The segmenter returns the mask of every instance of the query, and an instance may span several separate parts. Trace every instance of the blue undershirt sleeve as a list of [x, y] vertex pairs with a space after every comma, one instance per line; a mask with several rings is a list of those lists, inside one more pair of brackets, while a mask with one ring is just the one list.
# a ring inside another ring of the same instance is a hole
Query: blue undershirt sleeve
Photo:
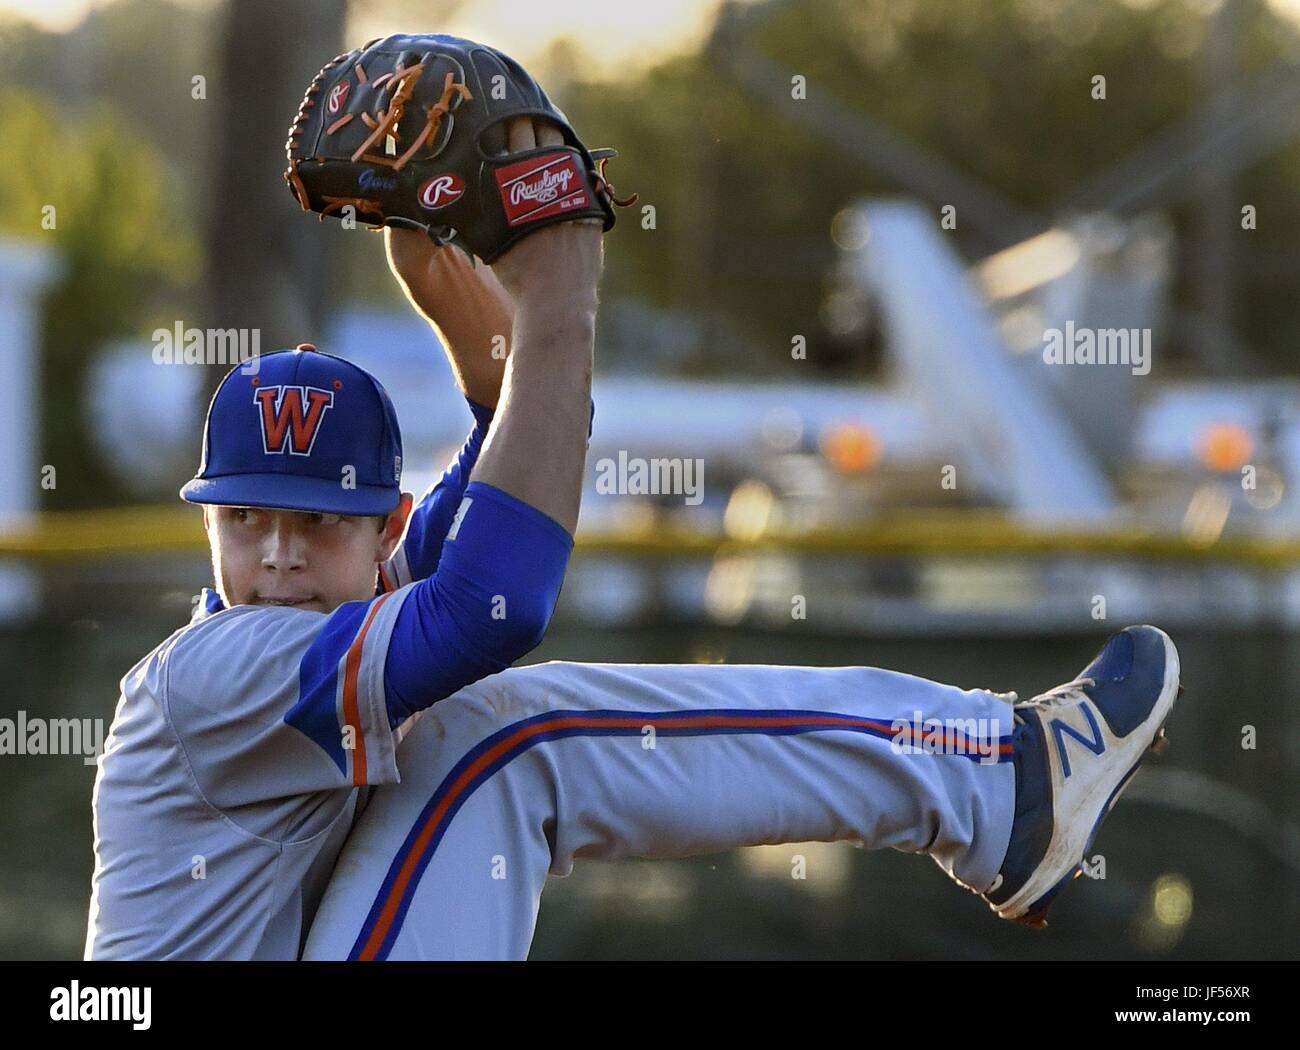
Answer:
[[555, 610], [574, 540], [557, 521], [494, 486], [471, 481], [447, 530], [436, 572], [415, 585], [401, 607], [391, 637], [384, 672], [384, 685], [391, 726], [475, 681], [505, 669], [540, 644]]

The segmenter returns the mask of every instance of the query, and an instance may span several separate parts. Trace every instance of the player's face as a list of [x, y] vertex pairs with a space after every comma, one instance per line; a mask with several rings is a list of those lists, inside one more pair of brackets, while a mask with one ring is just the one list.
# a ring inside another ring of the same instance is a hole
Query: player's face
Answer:
[[204, 519], [212, 552], [214, 575], [220, 595], [228, 607], [244, 604], [287, 605], [328, 614], [344, 602], [374, 598], [377, 566], [391, 556], [399, 542], [412, 504], [411, 494], [403, 493], [400, 505], [389, 515], [381, 531], [375, 518], [274, 509], [204, 505]]

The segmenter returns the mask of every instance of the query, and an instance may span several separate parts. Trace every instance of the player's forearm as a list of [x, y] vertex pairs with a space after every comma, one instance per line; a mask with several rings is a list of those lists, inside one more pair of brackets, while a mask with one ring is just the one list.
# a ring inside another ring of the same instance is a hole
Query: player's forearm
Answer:
[[462, 251], [453, 247], [432, 248], [426, 243], [413, 244], [409, 238], [391, 236], [393, 232], [424, 238], [408, 231], [390, 231], [389, 252], [391, 265], [412, 306], [438, 331], [460, 388], [471, 400], [490, 408], [497, 406], [506, 365], [505, 354], [512, 337], [514, 303], [487, 266], [473, 267]]
[[499, 488], [557, 521], [571, 536], [576, 530], [589, 432], [596, 301], [568, 301], [552, 304], [541, 298], [520, 305], [515, 320], [515, 343], [509, 359], [502, 399], [472, 478]]

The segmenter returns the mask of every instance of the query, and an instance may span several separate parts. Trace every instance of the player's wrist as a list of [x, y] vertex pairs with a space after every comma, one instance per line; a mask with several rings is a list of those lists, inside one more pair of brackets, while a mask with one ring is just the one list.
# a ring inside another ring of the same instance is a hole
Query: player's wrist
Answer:
[[522, 296], [517, 303], [515, 351], [521, 346], [538, 341], [526, 333], [545, 333], [547, 342], [556, 341], [579, 348], [585, 346], [589, 353], [594, 339], [597, 309], [597, 296], [580, 294], [548, 295], [544, 290]]

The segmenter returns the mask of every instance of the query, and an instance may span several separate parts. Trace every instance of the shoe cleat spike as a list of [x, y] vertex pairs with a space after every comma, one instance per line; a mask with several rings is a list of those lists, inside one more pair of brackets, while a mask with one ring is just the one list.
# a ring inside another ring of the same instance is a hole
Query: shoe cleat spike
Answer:
[[1035, 929], [1046, 929], [1048, 925], [1046, 914], [1048, 909], [1044, 909], [1041, 911], [1027, 914], [1016, 919], [1012, 920], [1018, 924]]

